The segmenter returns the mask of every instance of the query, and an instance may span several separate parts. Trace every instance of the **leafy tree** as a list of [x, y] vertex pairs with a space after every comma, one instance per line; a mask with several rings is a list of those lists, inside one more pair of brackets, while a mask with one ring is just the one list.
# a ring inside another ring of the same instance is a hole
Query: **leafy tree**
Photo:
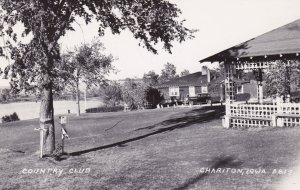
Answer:
[[186, 69], [184, 70], [180, 73], [181, 78], [183, 76], [185, 76], [190, 74], [189, 70]]
[[116, 82], [112, 82], [112, 83], [105, 87], [104, 86], [103, 93], [103, 99], [105, 104], [113, 107], [120, 104], [120, 101], [122, 101], [122, 89], [120, 85]]
[[[5, 35], [9, 37], [5, 45], [9, 50], [11, 59], [14, 61], [10, 66], [11, 76], [11, 83], [16, 91], [23, 89], [30, 91], [34, 91], [38, 89], [41, 93], [40, 124], [42, 128], [46, 130], [44, 134], [46, 150], [46, 154], [52, 154], [55, 148], [55, 137], [53, 99], [53, 93], [64, 87], [60, 85], [60, 73], [59, 69], [55, 63], [60, 61], [60, 46], [59, 41], [68, 31], [75, 30], [72, 26], [77, 17], [82, 17], [87, 24], [95, 20], [99, 23], [99, 35], [104, 35], [105, 29], [110, 28], [113, 34], [118, 34], [123, 30], [128, 29], [136, 39], [140, 40], [141, 44], [153, 53], [158, 53], [154, 45], [162, 41], [164, 49], [171, 52], [172, 42], [177, 41], [181, 42], [192, 37], [193, 31], [183, 26], [183, 22], [178, 19], [181, 12], [176, 5], [164, 0], [114, 0], [110, 1], [88, 0], [53, 0], [49, 1], [45, 0], [3, 0], [0, 2], [1, 10], [0, 15], [1, 31], [0, 36]], [[22, 37], [30, 38], [28, 43], [21, 41], [14, 26], [19, 24], [23, 26]], [[1, 48], [0, 53], [3, 56], [3, 48]]]
[[157, 74], [153, 71], [149, 71], [149, 72], [144, 74], [143, 77], [143, 82], [150, 86], [152, 86], [158, 84], [159, 80], [159, 75]]
[[1, 90], [0, 88], [0, 102], [6, 102], [13, 97], [11, 95], [10, 93], [10, 90], [8, 89], [3, 89]]
[[139, 109], [143, 107], [146, 101], [145, 100], [145, 91], [147, 87], [143, 82], [137, 82], [133, 80], [134, 79], [127, 78], [124, 83], [122, 87], [122, 95], [124, 102], [128, 105], [130, 109]]
[[104, 47], [102, 43], [98, 40], [94, 39], [92, 43], [88, 44], [83, 44], [79, 47], [75, 48], [75, 52], [69, 52], [66, 54], [62, 55], [61, 68], [62, 75], [61, 76], [65, 78], [65, 82], [67, 87], [76, 95], [77, 111], [77, 115], [80, 116], [80, 91], [79, 87], [81, 82], [85, 83], [88, 90], [92, 86], [102, 85], [106, 83], [106, 77], [113, 68], [111, 64], [114, 58], [111, 55], [107, 56], [102, 53]]
[[282, 96], [286, 99], [286, 96], [291, 94], [291, 87], [296, 88], [296, 89], [300, 87], [299, 85], [300, 69], [299, 63], [296, 61], [288, 61], [284, 60], [282, 61], [278, 61], [273, 64], [271, 64], [269, 68], [265, 73], [265, 86], [266, 95], [269, 96]]
[[179, 77], [176, 73], [176, 69], [175, 65], [171, 64], [172, 63], [168, 63], [164, 65], [164, 69], [162, 69], [161, 74], [161, 76], [159, 78], [160, 83], [169, 81], [171, 80]]
[[161, 94], [159, 90], [155, 88], [149, 87], [147, 89], [146, 87], [145, 94], [145, 98], [147, 102], [151, 103], [152, 107], [152, 108], [156, 108], [156, 105], [160, 103], [164, 98]]

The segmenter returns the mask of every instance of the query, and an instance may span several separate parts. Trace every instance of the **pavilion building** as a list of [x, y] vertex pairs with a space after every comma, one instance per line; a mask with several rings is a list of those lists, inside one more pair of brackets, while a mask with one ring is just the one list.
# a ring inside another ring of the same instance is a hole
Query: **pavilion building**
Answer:
[[[206, 58], [200, 61], [201, 63], [206, 62], [216, 62], [223, 63], [225, 67], [225, 76], [226, 112], [223, 122], [224, 127], [279, 126], [296, 126], [300, 125], [300, 103], [291, 103], [288, 98], [283, 99], [278, 97], [272, 103], [264, 101], [263, 92], [262, 72], [271, 68], [275, 64], [282, 64], [287, 68], [294, 63], [299, 64], [300, 56], [300, 19], [293, 22], [266, 33], [230, 48]], [[258, 73], [257, 82], [257, 94], [258, 94], [256, 103], [248, 103], [235, 101], [236, 92], [233, 78], [233, 74], [238, 70], [257, 71], [254, 73]]]

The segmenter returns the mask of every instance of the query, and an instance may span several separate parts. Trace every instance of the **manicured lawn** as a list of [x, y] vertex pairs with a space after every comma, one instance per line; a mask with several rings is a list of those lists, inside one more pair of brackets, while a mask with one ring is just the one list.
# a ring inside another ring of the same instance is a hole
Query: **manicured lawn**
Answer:
[[[225, 109], [220, 107], [205, 107], [200, 109], [150, 110], [131, 112], [88, 114], [80, 117], [70, 116], [68, 128], [71, 139], [66, 141], [66, 151], [71, 155], [66, 159], [59, 161], [48, 158], [38, 159], [38, 148], [39, 134], [32, 129], [38, 125], [37, 120], [23, 121], [0, 125], [0, 189], [122, 189], [198, 189], [202, 190], [209, 189], [231, 190], [236, 189], [275, 189], [295, 174], [295, 167], [299, 164], [300, 142], [300, 128], [273, 129], [269, 128], [241, 130], [237, 129], [225, 129], [221, 127], [221, 121], [219, 117]], [[53, 173], [37, 174], [28, 174], [29, 169], [42, 169], [63, 169], [63, 173], [59, 176]], [[286, 174], [271, 174], [276, 169], [288, 170]], [[84, 173], [72, 173], [74, 168]], [[249, 169], [255, 169], [258, 174], [252, 174]], [[57, 137], [59, 140], [59, 130], [57, 130]], [[209, 168], [210, 172], [203, 173]], [[292, 169], [293, 173], [289, 174]]]

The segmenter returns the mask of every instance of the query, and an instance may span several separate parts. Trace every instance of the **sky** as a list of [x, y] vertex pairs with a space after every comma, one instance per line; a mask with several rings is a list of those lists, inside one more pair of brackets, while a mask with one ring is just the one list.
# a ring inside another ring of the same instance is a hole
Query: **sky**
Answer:
[[[158, 48], [158, 55], [153, 54], [142, 47], [138, 46], [139, 41], [133, 38], [131, 32], [125, 31], [118, 35], [113, 35], [107, 30], [105, 36], [100, 38], [106, 48], [106, 51], [118, 59], [113, 64], [118, 70], [117, 74], [112, 74], [108, 77], [113, 80], [117, 79], [132, 78], [140, 78], [149, 71], [152, 70], [159, 74], [167, 62], [171, 63], [175, 65], [178, 73], [186, 69], [191, 73], [200, 71], [203, 65], [211, 66], [210, 63], [199, 64], [199, 60], [247, 40], [291, 22], [300, 19], [300, 0], [217, 0], [169, 0], [173, 3], [177, 4], [182, 11], [181, 17], [186, 20], [185, 24], [188, 28], [200, 30], [195, 35], [194, 39], [186, 41], [180, 44], [176, 42], [173, 43], [172, 55], [162, 49]], [[71, 49], [85, 42], [90, 42], [97, 34], [97, 23], [94, 22], [86, 26], [82, 20], [78, 20], [78, 24], [74, 24], [76, 32], [68, 32], [60, 41], [63, 51], [67, 49]], [[0, 67], [3, 67], [4, 63], [0, 63]], [[0, 80], [0, 85], [4, 82]]]

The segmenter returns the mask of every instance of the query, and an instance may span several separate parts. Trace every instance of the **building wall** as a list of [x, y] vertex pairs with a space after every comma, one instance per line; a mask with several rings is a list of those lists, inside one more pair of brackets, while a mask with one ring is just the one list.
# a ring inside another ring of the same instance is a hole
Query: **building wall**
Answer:
[[[186, 87], [179, 87], [179, 91], [180, 95], [175, 98], [178, 100], [184, 101], [189, 94], [189, 86], [184, 86]], [[166, 88], [158, 88], [159, 92], [160, 90], [161, 95], [163, 95], [165, 101], [171, 100], [171, 98], [169, 94], [169, 87], [164, 87]], [[196, 86], [195, 89], [195, 93], [196, 95], [201, 93], [201, 86]]]
[[[251, 99], [256, 99], [257, 97], [257, 84], [254, 82], [250, 82], [252, 83], [247, 83], [243, 84], [243, 93], [249, 93]], [[180, 95], [175, 98], [178, 100], [184, 101], [189, 93], [189, 87], [187, 86], [185, 87], [179, 87], [179, 91]], [[164, 87], [166, 88], [158, 88], [158, 89], [163, 96], [165, 101], [170, 101], [171, 99], [171, 97], [169, 95], [169, 87]], [[207, 93], [209, 93], [213, 96], [222, 96], [221, 94], [223, 89], [219, 88], [221, 89], [218, 89], [218, 93], [214, 92], [215, 93], [209, 92]], [[201, 88], [201, 86], [196, 86], [195, 89], [195, 93], [196, 95], [202, 93]], [[223, 98], [225, 98], [225, 95], [223, 95]]]

